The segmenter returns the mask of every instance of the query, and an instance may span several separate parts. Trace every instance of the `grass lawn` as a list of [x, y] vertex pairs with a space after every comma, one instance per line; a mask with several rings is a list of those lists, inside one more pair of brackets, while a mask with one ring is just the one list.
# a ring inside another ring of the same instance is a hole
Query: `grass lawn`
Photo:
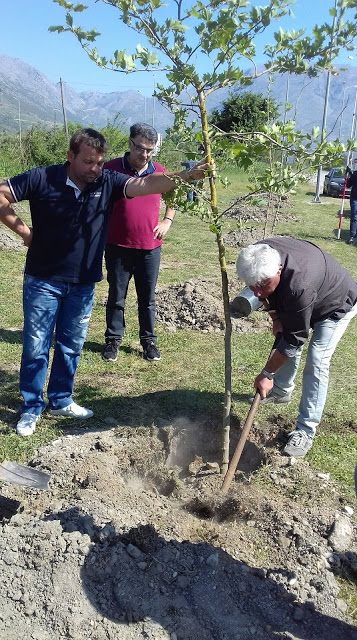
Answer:
[[[96, 286], [95, 303], [89, 330], [76, 375], [74, 399], [94, 410], [95, 416], [90, 423], [104, 426], [106, 417], [114, 416], [122, 425], [149, 426], [159, 417], [166, 418], [183, 415], [193, 418], [204, 415], [217, 422], [218, 434], [221, 424], [224, 378], [223, 335], [184, 330], [169, 333], [158, 323], [157, 330], [162, 360], [158, 363], [147, 363], [140, 355], [134, 286], [130, 286], [126, 314], [126, 333], [117, 363], [105, 363], [101, 358], [105, 320], [104, 300], [108, 291], [105, 280]], [[0, 282], [2, 307], [0, 326], [0, 379], [2, 388], [0, 410], [0, 458], [22, 461], [29, 459], [34, 448], [56, 437], [65, 430], [66, 422], [44, 414], [33, 437], [26, 439], [19, 439], [14, 432], [21, 400], [18, 391], [18, 376], [21, 353], [22, 325], [21, 286], [25, 252], [1, 251], [2, 278]], [[355, 413], [357, 355], [355, 351], [357, 323], [353, 322], [340, 344], [332, 362], [329, 394], [322, 423], [313, 448], [308, 457], [311, 464], [319, 470], [329, 472], [340, 484], [343, 491], [353, 499], [353, 467], [357, 459], [357, 439]], [[158, 287], [195, 278], [209, 278], [220, 282], [217, 247], [214, 236], [202, 222], [179, 213], [165, 241]], [[322, 204], [312, 204], [314, 187], [306, 184], [292, 200], [288, 211], [300, 220], [279, 224], [275, 232], [312, 241], [331, 254], [357, 278], [357, 248], [346, 244], [349, 220], [344, 218], [341, 242], [336, 240], [340, 200], [322, 197]], [[233, 417], [235, 421], [244, 419], [247, 413], [246, 399], [251, 394], [254, 377], [264, 365], [272, 343], [272, 334], [267, 331], [262, 333], [234, 334], [232, 339]], [[219, 196], [224, 208], [243, 188], [248, 179], [231, 175], [231, 185], [225, 190], [219, 188]], [[293, 402], [279, 411], [289, 424], [296, 417], [301, 379], [299, 375]], [[231, 299], [236, 294], [235, 263], [238, 250], [227, 248], [228, 271], [231, 283]], [[267, 406], [259, 410], [259, 420], [270, 419], [276, 412], [276, 406]], [[236, 224], [231, 218], [225, 222], [225, 230], [234, 229]]]

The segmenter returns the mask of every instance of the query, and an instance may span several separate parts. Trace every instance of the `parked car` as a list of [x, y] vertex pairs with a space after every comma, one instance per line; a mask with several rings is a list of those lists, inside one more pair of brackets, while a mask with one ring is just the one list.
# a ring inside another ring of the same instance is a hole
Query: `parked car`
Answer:
[[[323, 195], [331, 196], [335, 197], [342, 196], [343, 192], [345, 177], [344, 179], [344, 174], [341, 169], [334, 168], [329, 171], [325, 177], [323, 187]], [[345, 196], [348, 197], [350, 196], [351, 188], [346, 188]]]

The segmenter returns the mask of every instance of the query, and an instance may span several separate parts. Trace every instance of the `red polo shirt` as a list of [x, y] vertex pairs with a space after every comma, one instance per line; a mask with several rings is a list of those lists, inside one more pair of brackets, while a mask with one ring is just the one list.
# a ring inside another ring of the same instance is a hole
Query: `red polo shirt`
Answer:
[[[110, 219], [107, 238], [107, 243], [128, 248], [150, 250], [158, 247], [162, 245], [162, 241], [154, 238], [153, 228], [158, 224], [161, 194], [153, 194], [145, 196], [135, 197], [131, 199], [122, 199], [115, 202]], [[104, 167], [128, 175], [135, 177], [142, 177], [156, 171], [161, 172], [166, 171], [164, 167], [157, 163], [149, 161], [147, 169], [139, 176], [137, 172], [130, 167], [127, 158], [127, 153], [124, 157], [111, 160], [105, 163]]]

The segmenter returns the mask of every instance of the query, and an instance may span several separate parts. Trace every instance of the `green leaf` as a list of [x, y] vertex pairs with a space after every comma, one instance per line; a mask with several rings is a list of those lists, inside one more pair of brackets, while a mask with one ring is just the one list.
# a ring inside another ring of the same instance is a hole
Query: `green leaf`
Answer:
[[63, 27], [64, 26], [58, 25], [60, 26], [50, 26], [48, 29], [49, 32], [56, 32], [60, 33], [68, 30]]
[[89, 8], [85, 5], [79, 3], [73, 7], [73, 11], [76, 12], [81, 12]]

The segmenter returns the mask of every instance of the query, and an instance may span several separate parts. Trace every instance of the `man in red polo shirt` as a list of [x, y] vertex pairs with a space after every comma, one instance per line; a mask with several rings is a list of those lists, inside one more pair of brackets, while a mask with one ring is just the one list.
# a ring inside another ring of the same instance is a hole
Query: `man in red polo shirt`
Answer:
[[[124, 310], [129, 281], [133, 275], [137, 294], [138, 303], [139, 335], [144, 357], [149, 361], [160, 360], [160, 353], [155, 343], [157, 337], [154, 332], [155, 318], [155, 289], [159, 271], [162, 240], [172, 224], [175, 212], [167, 206], [163, 219], [159, 222], [160, 194], [155, 194], [138, 198], [118, 200], [114, 206], [109, 225], [105, 255], [109, 291], [106, 309], [106, 330], [105, 334], [106, 344], [103, 354], [103, 360], [116, 361], [119, 347], [123, 337], [125, 325]], [[163, 166], [150, 160], [158, 138], [156, 130], [148, 124], [138, 123], [130, 126], [129, 151], [124, 156], [107, 162], [104, 167], [131, 176], [141, 177], [159, 171], [165, 171]]]

